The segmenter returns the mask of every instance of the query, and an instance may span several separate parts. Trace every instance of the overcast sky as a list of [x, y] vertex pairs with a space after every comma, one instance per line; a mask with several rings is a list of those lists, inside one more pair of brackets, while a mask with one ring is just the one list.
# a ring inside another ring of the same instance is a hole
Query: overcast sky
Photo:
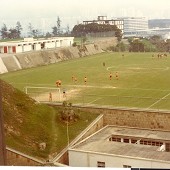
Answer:
[[22, 26], [26, 26], [30, 22], [37, 29], [42, 29], [46, 30], [46, 29], [50, 28], [56, 24], [57, 16], [59, 16], [62, 22], [62, 27], [66, 27], [68, 23], [71, 29], [74, 24], [80, 23], [84, 20], [92, 19], [96, 19], [98, 15], [107, 15], [108, 18], [123, 17], [146, 17], [150, 19], [165, 18], [170, 19], [170, 0], [0, 0], [1, 7], [0, 12], [0, 27], [4, 23], [9, 27], [15, 26], [17, 21], [20, 21]]

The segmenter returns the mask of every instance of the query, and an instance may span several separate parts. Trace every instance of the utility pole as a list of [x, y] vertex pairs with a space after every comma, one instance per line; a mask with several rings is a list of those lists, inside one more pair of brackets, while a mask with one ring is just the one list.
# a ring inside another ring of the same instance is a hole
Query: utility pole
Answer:
[[6, 149], [4, 137], [4, 125], [3, 118], [2, 103], [2, 83], [0, 79], [0, 166], [2, 166], [6, 165]]

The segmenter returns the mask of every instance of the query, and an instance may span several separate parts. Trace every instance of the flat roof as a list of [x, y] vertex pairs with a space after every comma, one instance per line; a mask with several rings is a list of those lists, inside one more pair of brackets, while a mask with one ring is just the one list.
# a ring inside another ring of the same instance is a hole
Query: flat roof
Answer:
[[160, 147], [158, 146], [144, 145], [140, 144], [136, 144], [120, 142], [109, 141], [109, 139], [112, 135], [117, 136], [115, 135], [126, 137], [126, 136], [130, 137], [134, 137], [142, 139], [153, 139], [157, 141], [170, 141], [170, 132], [166, 131], [151, 130], [145, 129], [130, 128], [124, 127], [106, 126], [106, 127], [99, 131], [93, 135], [87, 138], [78, 144], [72, 147], [70, 150], [73, 150], [85, 152], [93, 152], [101, 154], [105, 154], [126, 157], [131, 157], [143, 159], [150, 159], [160, 161], [170, 161], [170, 152], [156, 151]]
[[18, 41], [14, 41], [0, 42], [0, 46], [6, 46], [4, 45], [8, 46], [19, 45], [28, 44], [41, 43], [46, 42], [50, 42], [58, 40], [61, 40], [74, 39], [74, 37], [51, 37], [53, 38], [42, 39], [44, 38], [29, 40], [31, 41], [23, 41], [25, 40]]

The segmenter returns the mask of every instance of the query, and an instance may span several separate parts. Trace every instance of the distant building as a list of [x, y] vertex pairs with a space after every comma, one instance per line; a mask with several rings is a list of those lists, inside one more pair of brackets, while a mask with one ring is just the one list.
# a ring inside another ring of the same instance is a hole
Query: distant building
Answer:
[[112, 19], [108, 20], [107, 17], [108, 16], [98, 16], [97, 20], [93, 20], [83, 21], [83, 24], [87, 25], [86, 24], [94, 23], [101, 24], [105, 24], [116, 25], [122, 32], [123, 34], [124, 28], [124, 21], [121, 19]]
[[157, 28], [170, 28], [170, 19], [151, 19], [148, 21], [149, 27], [150, 29]]
[[112, 126], [107, 126], [77, 144], [73, 146], [68, 150], [69, 156], [69, 166], [76, 167], [102, 167], [123, 168], [170, 168], [170, 135], [169, 131], [144, 129]]
[[144, 17], [126, 17], [128, 18], [123, 18], [124, 22], [124, 32], [135, 31], [143, 30], [147, 30], [148, 28], [148, 19], [147, 19]]
[[4, 42], [0, 43], [0, 53], [19, 53], [31, 51], [36, 51], [46, 49], [50, 49], [60, 47], [65, 47], [72, 46], [74, 37], [52, 37], [54, 38], [42, 39], [24, 38], [24, 40], [22, 41], [14, 41]]
[[122, 18], [124, 21], [124, 36], [129, 36], [134, 34], [134, 35], [139, 32], [143, 31], [147, 31], [148, 29], [148, 19], [144, 17], [125, 17], [127, 18]]

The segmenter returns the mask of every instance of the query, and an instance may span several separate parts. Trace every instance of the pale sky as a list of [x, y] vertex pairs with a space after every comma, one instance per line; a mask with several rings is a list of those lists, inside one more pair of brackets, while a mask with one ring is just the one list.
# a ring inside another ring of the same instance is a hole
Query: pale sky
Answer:
[[165, 18], [170, 19], [170, 0], [0, 0], [0, 7], [1, 5], [0, 14], [0, 27], [4, 23], [9, 27], [15, 27], [17, 21], [20, 21], [23, 27], [27, 27], [29, 22], [37, 29], [41, 29], [46, 31], [56, 24], [57, 16], [59, 16], [62, 22], [62, 27], [66, 27], [67, 23], [71, 29], [75, 24], [80, 23], [84, 20], [90, 20], [96, 19], [98, 15], [106, 15], [109, 19], [119, 17], [146, 17], [150, 19], [156, 19]]

